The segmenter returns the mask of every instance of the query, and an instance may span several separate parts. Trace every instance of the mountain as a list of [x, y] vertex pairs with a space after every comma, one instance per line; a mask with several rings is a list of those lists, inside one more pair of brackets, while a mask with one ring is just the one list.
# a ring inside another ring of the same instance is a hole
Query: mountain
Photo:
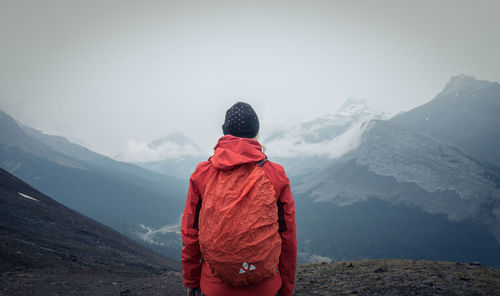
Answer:
[[[316, 124], [302, 125], [291, 144], [298, 148], [290, 148], [285, 145], [283, 154], [296, 149], [285, 158], [271, 157], [273, 139], [268, 143], [270, 159], [284, 164], [290, 179], [296, 203], [300, 261], [369, 259], [374, 258], [398, 258], [461, 261], [480, 261], [489, 266], [500, 267], [500, 170], [497, 166], [472, 155], [463, 147], [441, 138], [410, 128], [402, 122], [407, 114], [414, 114], [412, 110], [389, 120], [376, 119], [360, 120], [353, 116], [346, 122], [357, 122], [355, 133], [345, 133], [351, 128], [328, 129], [327, 138], [318, 142], [325, 146], [317, 149], [312, 145], [302, 150], [303, 144], [314, 144], [315, 138], [307, 139], [302, 135], [315, 133], [315, 129], [323, 130], [326, 121], [316, 120]], [[469, 100], [474, 100], [476, 115], [465, 118], [469, 127], [487, 126], [485, 119], [497, 129], [499, 125], [481, 113], [492, 107], [491, 89], [496, 89], [496, 83], [483, 82], [467, 84], [462, 80], [470, 81], [468, 77], [453, 78], [435, 100], [439, 100], [453, 88], [450, 83], [462, 84], [461, 93], [471, 93], [470, 86], [477, 96], [469, 96]], [[456, 106], [466, 103], [465, 98], [462, 103], [444, 100], [440, 110], [447, 110], [449, 118], [459, 118], [463, 108]], [[328, 153], [337, 147], [344, 147], [340, 153]], [[463, 133], [464, 139], [473, 133]], [[488, 145], [481, 142], [475, 144], [482, 146]], [[306, 126], [316, 127], [307, 131]]]
[[322, 116], [311, 121], [296, 125], [289, 129], [276, 132], [264, 140], [270, 156], [282, 158], [292, 158], [312, 156], [320, 156], [332, 158], [338, 157], [356, 147], [359, 142], [359, 138], [363, 132], [363, 124], [373, 119], [384, 119], [390, 116], [388, 113], [374, 110], [367, 105], [366, 101], [352, 98], [347, 100], [337, 112], [333, 114]]
[[431, 101], [419, 107], [395, 117], [393, 121], [410, 130], [457, 147], [477, 159], [500, 166], [500, 115], [500, 83], [480, 80], [464, 75], [460, 75], [451, 78], [445, 88]]
[[135, 162], [135, 164], [152, 171], [187, 180], [194, 171], [198, 163], [199, 163], [208, 159], [209, 155], [202, 150], [195, 142], [182, 133], [178, 132], [156, 140], [155, 140], [148, 144], [148, 148], [157, 155], [157, 159], [152, 161], [142, 162]]
[[138, 293], [145, 282], [158, 288], [159, 278], [169, 285], [162, 290], [171, 294], [182, 294], [182, 285], [177, 276], [173, 277], [173, 272], [180, 271], [180, 264], [154, 252], [125, 236], [62, 205], [18, 179], [4, 170], [0, 168], [0, 272], [0, 295], [46, 295], [50, 293], [68, 294], [73, 293], [88, 293], [96, 295], [115, 295], [124, 290], [123, 283], [127, 282], [128, 287], [136, 287]]
[[[146, 232], [145, 227], [157, 229], [169, 224], [176, 223], [183, 209], [187, 181], [152, 172], [134, 165], [115, 161], [72, 143], [61, 137], [47, 135], [28, 127], [21, 127], [10, 115], [0, 112], [0, 166], [37, 189], [51, 196], [61, 203], [125, 234], [137, 240], [142, 240], [141, 235]], [[157, 246], [161, 252], [177, 258], [181, 247], [179, 240], [174, 240], [169, 245]]]
[[[469, 157], [458, 150], [401, 128], [392, 122], [382, 121], [369, 122], [359, 147], [332, 161], [321, 170], [300, 179], [293, 179], [297, 206], [297, 217], [304, 253], [330, 257], [336, 260], [346, 260], [372, 258], [403, 258], [460, 261], [480, 261], [490, 266], [500, 266], [500, 189], [500, 171], [494, 167], [487, 166]], [[329, 236], [324, 237], [324, 229], [328, 229]]]
[[332, 114], [326, 115], [304, 123], [295, 125], [287, 130], [282, 130], [274, 133], [269, 137], [265, 138], [263, 142], [266, 147], [266, 153], [271, 161], [277, 162], [283, 165], [286, 169], [288, 175], [293, 179], [299, 179], [310, 175], [322, 169], [325, 169], [333, 158], [337, 158], [358, 146], [367, 122], [374, 119], [385, 119], [390, 117], [389, 113], [381, 111], [375, 110], [369, 106], [365, 100], [351, 98], [346, 100], [339, 110]]
[[[447, 214], [451, 220], [461, 220], [478, 217], [485, 214], [485, 209], [490, 209], [491, 213], [483, 218], [484, 222], [500, 220], [500, 214], [496, 218], [495, 213], [500, 211], [500, 189], [500, 171], [486, 166], [455, 149], [401, 128], [390, 122], [380, 121], [371, 121], [363, 135], [361, 144], [357, 148], [331, 163], [329, 169], [320, 173], [322, 177], [316, 176], [304, 181], [302, 185], [296, 188], [300, 192], [307, 192], [309, 197], [317, 201], [331, 200], [340, 205], [346, 205], [365, 200], [373, 196], [380, 196], [386, 200], [406, 203], [421, 207], [430, 212]], [[410, 187], [416, 188], [408, 191], [425, 191], [429, 196], [419, 194], [411, 195], [406, 191]], [[363, 175], [347, 173], [365, 171]], [[385, 177], [390, 177], [384, 182]], [[359, 186], [362, 181], [364, 186]]]

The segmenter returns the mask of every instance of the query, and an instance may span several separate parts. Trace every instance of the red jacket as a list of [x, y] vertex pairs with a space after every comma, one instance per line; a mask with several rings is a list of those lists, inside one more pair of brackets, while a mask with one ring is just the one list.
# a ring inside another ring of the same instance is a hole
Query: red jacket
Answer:
[[214, 154], [210, 159], [199, 164], [191, 176], [188, 194], [182, 220], [181, 229], [183, 242], [182, 257], [182, 264], [184, 283], [185, 287], [200, 287], [206, 296], [242, 295], [274, 295], [279, 291], [279, 296], [287, 296], [292, 294], [294, 285], [296, 266], [297, 251], [295, 209], [289, 182], [284, 170], [280, 165], [269, 161], [263, 162], [262, 167], [266, 175], [274, 185], [277, 196], [280, 234], [282, 245], [279, 263], [279, 271], [274, 278], [268, 279], [257, 285], [241, 288], [234, 288], [226, 285], [212, 274], [206, 262], [203, 263], [198, 240], [198, 216], [201, 205], [206, 183], [213, 170], [230, 170], [235, 166], [247, 163], [254, 163], [266, 159], [266, 155], [262, 152], [260, 144], [255, 140], [227, 135], [219, 139], [214, 149]]

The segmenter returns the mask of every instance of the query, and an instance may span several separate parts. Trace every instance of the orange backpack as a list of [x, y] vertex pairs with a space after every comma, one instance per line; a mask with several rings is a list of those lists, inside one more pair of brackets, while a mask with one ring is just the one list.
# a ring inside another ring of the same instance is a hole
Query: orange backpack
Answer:
[[199, 216], [199, 231], [198, 235], [202, 257], [209, 265], [213, 274], [227, 284], [234, 287], [242, 287], [258, 283], [275, 275], [278, 271], [279, 258], [281, 251], [281, 240], [278, 231], [278, 214], [277, 199], [274, 186], [261, 168], [262, 163], [249, 163], [236, 167], [229, 171], [216, 170], [207, 183]]

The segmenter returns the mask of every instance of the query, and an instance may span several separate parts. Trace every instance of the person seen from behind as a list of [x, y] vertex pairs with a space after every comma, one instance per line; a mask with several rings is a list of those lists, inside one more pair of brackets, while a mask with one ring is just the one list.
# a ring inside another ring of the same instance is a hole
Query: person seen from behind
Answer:
[[219, 139], [209, 160], [200, 163], [191, 176], [186, 203], [182, 218], [181, 229], [183, 244], [181, 260], [184, 284], [189, 295], [226, 296], [232, 295], [243, 296], [290, 296], [293, 292], [296, 268], [297, 250], [295, 208], [288, 178], [282, 166], [267, 160], [262, 147], [258, 141], [259, 123], [257, 115], [250, 104], [239, 102], [227, 110], [222, 128], [224, 136]]

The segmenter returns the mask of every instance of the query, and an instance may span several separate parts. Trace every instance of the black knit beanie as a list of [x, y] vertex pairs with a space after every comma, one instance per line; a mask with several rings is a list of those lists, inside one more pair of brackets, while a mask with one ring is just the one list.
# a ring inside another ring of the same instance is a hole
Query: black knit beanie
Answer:
[[238, 102], [226, 111], [225, 121], [222, 127], [224, 136], [228, 134], [238, 137], [249, 138], [254, 138], [258, 134], [259, 128], [259, 121], [257, 115], [253, 109], [249, 104], [242, 102]]

